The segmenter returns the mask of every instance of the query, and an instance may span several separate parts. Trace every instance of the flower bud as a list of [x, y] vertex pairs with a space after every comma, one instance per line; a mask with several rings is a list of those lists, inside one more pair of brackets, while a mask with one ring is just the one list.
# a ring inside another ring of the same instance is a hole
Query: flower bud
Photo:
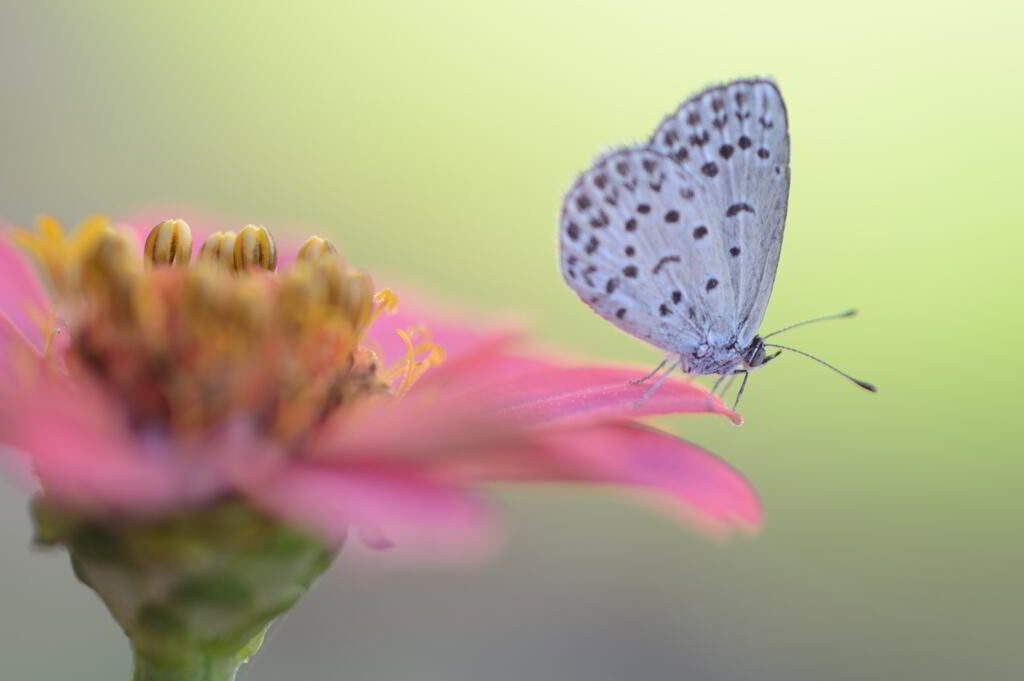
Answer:
[[155, 226], [150, 232], [146, 240], [144, 251], [145, 261], [148, 265], [185, 265], [190, 262], [192, 251], [192, 236], [190, 227], [184, 220], [173, 219], [163, 221]]
[[337, 249], [331, 241], [318, 236], [312, 236], [305, 241], [299, 250], [296, 258], [297, 262], [304, 262], [315, 263], [325, 258], [336, 258], [339, 254]]
[[277, 251], [273, 237], [265, 227], [256, 225], [248, 225], [240, 230], [234, 242], [233, 251], [233, 262], [235, 270], [241, 272], [251, 267], [258, 267], [272, 272], [276, 269]]
[[234, 232], [229, 231], [216, 232], [208, 237], [199, 251], [199, 262], [218, 265], [230, 270], [234, 268], [234, 246], [237, 236]]

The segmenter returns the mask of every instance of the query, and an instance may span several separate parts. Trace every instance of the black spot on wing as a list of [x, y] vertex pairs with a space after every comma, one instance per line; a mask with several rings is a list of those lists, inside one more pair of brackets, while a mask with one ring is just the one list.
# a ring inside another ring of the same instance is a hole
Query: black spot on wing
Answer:
[[709, 131], [705, 130], [698, 134], [691, 134], [688, 141], [691, 146], [697, 147], [701, 147], [710, 141], [710, 136]]
[[596, 229], [599, 229], [607, 226], [610, 222], [608, 214], [603, 209], [599, 211], [598, 215], [589, 221], [590, 226]]
[[666, 265], [673, 262], [677, 263], [681, 262], [681, 257], [678, 255], [669, 255], [661, 258], [652, 270], [652, 274], [658, 274], [661, 269]]
[[733, 217], [737, 215], [741, 212], [748, 212], [754, 215], [755, 211], [754, 209], [749, 203], [741, 202], [730, 205], [727, 209], [726, 214], [727, 217]]

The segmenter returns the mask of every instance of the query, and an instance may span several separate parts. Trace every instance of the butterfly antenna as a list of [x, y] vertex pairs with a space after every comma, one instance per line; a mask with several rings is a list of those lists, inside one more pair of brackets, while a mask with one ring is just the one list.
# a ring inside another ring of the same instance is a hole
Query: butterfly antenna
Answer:
[[856, 315], [857, 309], [850, 309], [843, 312], [822, 316], [799, 322], [775, 331], [761, 337], [765, 339], [789, 330], [795, 328], [805, 325], [822, 321], [852, 317]]
[[877, 392], [877, 387], [870, 383], [859, 380], [842, 371], [821, 359], [810, 354], [790, 347], [773, 344], [765, 344], [766, 347], [773, 347], [782, 350], [790, 351], [799, 354], [815, 361], [827, 367], [861, 387], [873, 393]]

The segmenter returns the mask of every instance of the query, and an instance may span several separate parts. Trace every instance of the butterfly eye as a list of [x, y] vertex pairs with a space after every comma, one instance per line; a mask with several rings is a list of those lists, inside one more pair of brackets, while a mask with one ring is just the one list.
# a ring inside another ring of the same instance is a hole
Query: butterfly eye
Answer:
[[237, 235], [231, 231], [213, 233], [203, 244], [199, 252], [198, 258], [199, 262], [217, 265], [229, 270], [233, 269], [234, 247]]
[[271, 272], [276, 269], [277, 251], [273, 237], [265, 227], [257, 225], [247, 225], [240, 230], [233, 246], [233, 262], [235, 270], [241, 272], [253, 267], [257, 267]]
[[192, 236], [190, 227], [184, 220], [174, 219], [161, 222], [151, 230], [146, 240], [144, 249], [145, 261], [148, 265], [187, 265], [191, 258], [192, 246]]

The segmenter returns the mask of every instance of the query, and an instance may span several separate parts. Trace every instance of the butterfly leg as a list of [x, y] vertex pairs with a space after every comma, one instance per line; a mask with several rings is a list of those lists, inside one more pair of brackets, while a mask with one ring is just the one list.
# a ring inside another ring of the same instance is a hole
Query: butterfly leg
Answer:
[[744, 377], [736, 397], [732, 408], [735, 413], [735, 411], [741, 398], [743, 393], [749, 377], [749, 372], [745, 369], [736, 370], [734, 374], [742, 373]]
[[[681, 357], [671, 363], [668, 367], [654, 382], [644, 393], [638, 401], [638, 404], [645, 402], [671, 375], [676, 368], [680, 366], [682, 360]], [[663, 365], [668, 362], [667, 358], [663, 364]]]
[[[744, 379], [732, 409], [734, 410], [745, 387], [747, 379], [748, 373], [745, 369], [733, 369], [721, 374], [714, 384], [711, 390], [707, 395], [707, 409], [710, 411], [713, 407], [713, 399], [716, 395], [721, 397], [727, 393], [738, 374], [744, 374]], [[719, 394], [719, 388], [724, 382], [725, 384]]]
[[652, 378], [654, 376], [668, 363], [670, 357], [666, 357], [653, 370], [643, 377], [638, 379], [634, 379], [629, 381], [630, 384], [641, 384]]
[[724, 395], [728, 393], [739, 371], [735, 370], [730, 372], [723, 388], [721, 392], [720, 397], [724, 397]]
[[731, 372], [727, 373], [722, 373], [712, 386], [712, 388], [708, 394], [708, 399], [710, 404], [711, 399], [718, 393], [718, 390], [723, 381], [731, 375]]

